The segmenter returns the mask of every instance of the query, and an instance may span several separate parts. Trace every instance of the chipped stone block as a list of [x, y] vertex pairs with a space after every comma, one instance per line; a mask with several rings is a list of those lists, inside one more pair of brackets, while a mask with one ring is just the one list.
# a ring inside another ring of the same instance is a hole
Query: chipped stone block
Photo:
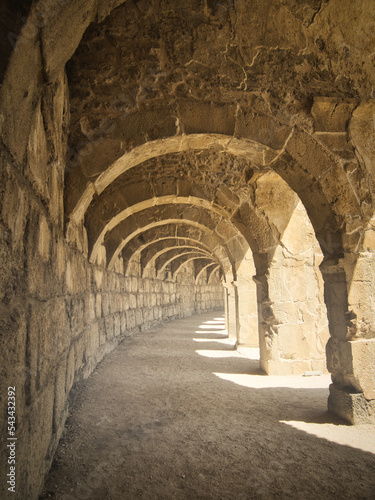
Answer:
[[328, 370], [333, 374], [333, 380], [342, 385], [353, 388], [357, 391], [363, 393], [366, 399], [375, 399], [375, 371], [372, 361], [375, 356], [375, 339], [351, 341], [340, 341], [336, 339], [330, 339], [327, 345], [327, 362]]
[[352, 392], [348, 389], [336, 387], [335, 384], [330, 384], [330, 392], [328, 400], [328, 408], [330, 412], [342, 418], [348, 422], [354, 425], [370, 423], [375, 423], [375, 400], [366, 400], [363, 394]]
[[314, 126], [316, 131], [323, 132], [345, 132], [347, 124], [351, 116], [352, 111], [356, 107], [357, 102], [353, 100], [344, 101], [340, 101], [335, 98], [319, 97], [315, 97], [313, 107], [312, 105], [311, 113], [314, 119]]

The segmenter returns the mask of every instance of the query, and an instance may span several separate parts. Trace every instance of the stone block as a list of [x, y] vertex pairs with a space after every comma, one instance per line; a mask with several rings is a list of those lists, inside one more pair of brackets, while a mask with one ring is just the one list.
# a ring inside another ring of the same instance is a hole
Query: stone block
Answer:
[[131, 292], [131, 288], [132, 278], [131, 276], [126, 276], [125, 279], [125, 289], [127, 292]]
[[67, 300], [67, 304], [68, 318], [70, 323], [70, 327], [71, 335], [75, 337], [80, 334], [83, 330], [85, 326], [85, 306], [83, 297], [75, 297], [68, 301]]
[[98, 324], [99, 332], [99, 341], [100, 345], [101, 345], [105, 344], [107, 340], [106, 336], [105, 321], [103, 318]]
[[136, 309], [137, 305], [137, 299], [136, 295], [132, 294], [129, 294], [129, 305], [130, 309]]
[[55, 378], [54, 408], [53, 409], [53, 428], [54, 432], [61, 427], [65, 420], [66, 416], [66, 405], [67, 401], [66, 388], [67, 362], [65, 357], [58, 365], [56, 369]]
[[90, 325], [90, 326], [85, 332], [85, 337], [86, 347], [85, 358], [88, 359], [94, 356], [99, 348], [100, 344], [100, 337], [99, 326], [96, 322], [95, 324]]
[[66, 268], [66, 258], [67, 260], [66, 253], [65, 243], [62, 238], [58, 238], [57, 243], [54, 248], [54, 255], [53, 260], [55, 263], [57, 274], [58, 279], [61, 280], [65, 277], [64, 276]]
[[130, 306], [129, 299], [129, 295], [126, 293], [125, 292], [122, 296], [122, 311], [126, 311], [128, 310]]
[[113, 314], [120, 311], [121, 309], [121, 302], [122, 304], [121, 295], [118, 293], [112, 293], [109, 297], [109, 308], [110, 314]]
[[114, 336], [114, 319], [112, 315], [107, 317], [104, 319], [105, 325], [106, 336], [107, 340], [111, 340]]
[[14, 50], [4, 78], [0, 92], [0, 99], [2, 103], [2, 115], [3, 117], [2, 124], [7, 124], [0, 126], [0, 132], [7, 147], [18, 163], [22, 164], [29, 138], [29, 134], [32, 126], [35, 106], [39, 99], [40, 93], [38, 89], [39, 81], [39, 75], [42, 67], [42, 63], [40, 49], [40, 43], [38, 37], [38, 31], [31, 20], [29, 19], [21, 40], [23, 50]]
[[328, 370], [333, 374], [333, 380], [344, 387], [348, 387], [363, 393], [365, 398], [369, 400], [375, 399], [375, 369], [373, 363], [375, 356], [375, 339], [351, 341], [342, 341], [331, 338], [327, 344], [327, 364]]
[[121, 333], [124, 334], [126, 332], [127, 328], [127, 323], [126, 312], [124, 311], [120, 313], [120, 323]]
[[[26, 313], [22, 311], [15, 304], [9, 304], [7, 312], [3, 308], [0, 320], [0, 385], [2, 389], [0, 392], [0, 399], [1, 411], [5, 410], [6, 402], [5, 402], [7, 386], [16, 386], [16, 394], [17, 414], [20, 419], [22, 418], [30, 395], [26, 394], [24, 388], [29, 385], [33, 377], [36, 377], [36, 362], [32, 368], [26, 358], [27, 330], [27, 320]], [[5, 436], [6, 421], [5, 417], [0, 419], [0, 432]]]
[[102, 296], [99, 292], [96, 296], [95, 305], [95, 314], [97, 319], [102, 317]]
[[[5, 225], [2, 229], [2, 234], [5, 238], [6, 231], [5, 227], [7, 226], [11, 232], [11, 246], [12, 254], [17, 249], [23, 252], [24, 241], [23, 240], [29, 210], [30, 210], [27, 190], [18, 185], [19, 184], [16, 177], [7, 168], [6, 160], [1, 159], [1, 169], [4, 177], [2, 181], [4, 184], [4, 191], [2, 192], [1, 215]], [[4, 239], [4, 245], [10, 245], [10, 242]]]
[[309, 361], [305, 360], [280, 360], [276, 359], [270, 360], [260, 358], [260, 368], [264, 371], [269, 375], [300, 375], [307, 371], [311, 371], [311, 365]]
[[138, 326], [142, 324], [144, 320], [143, 319], [143, 313], [141, 309], [136, 309], [135, 313], [135, 317], [136, 325]]
[[34, 113], [33, 121], [29, 137], [27, 151], [27, 169], [25, 173], [33, 184], [37, 191], [44, 199], [48, 199], [50, 194], [47, 187], [49, 183], [49, 168], [47, 168], [48, 156], [45, 128], [41, 111], [41, 105], [39, 101]]
[[55, 359], [68, 347], [69, 341], [69, 336], [67, 335], [65, 309], [64, 301], [60, 299], [53, 299], [46, 303], [34, 303], [30, 310], [29, 326], [30, 344], [30, 369], [36, 373], [36, 377], [31, 379], [31, 384], [32, 390], [37, 391], [45, 385], [50, 377], [51, 370], [55, 368]]
[[336, 387], [335, 384], [330, 384], [330, 392], [328, 400], [328, 410], [332, 413], [342, 418], [348, 422], [354, 425], [370, 423], [375, 424], [375, 400], [366, 400], [363, 394], [352, 392], [348, 389]]
[[[64, 203], [63, 199], [64, 171], [65, 165], [64, 160], [52, 163], [50, 170], [50, 190], [49, 211], [51, 218], [56, 225], [61, 228], [63, 227], [63, 223]], [[56, 139], [59, 140], [60, 138]]]
[[148, 294], [150, 291], [150, 280], [148, 279], [143, 279], [143, 291]]
[[347, 135], [346, 131], [342, 132], [316, 132], [314, 135], [315, 138], [323, 144], [329, 149], [337, 154], [341, 157], [345, 157], [347, 159], [354, 159], [355, 157], [353, 147], [349, 144]]
[[[28, 419], [29, 428], [34, 430], [27, 434], [27, 447], [28, 457], [18, 457], [19, 463], [22, 463], [22, 458], [27, 465], [27, 470], [28, 478], [32, 479], [29, 483], [35, 483], [34, 487], [38, 486], [40, 487], [49, 464], [46, 459], [49, 455], [49, 449], [52, 438], [53, 428], [53, 414], [55, 391], [54, 383], [51, 381], [39, 395], [32, 407]], [[24, 494], [19, 498], [25, 498]]]
[[95, 283], [97, 290], [101, 290], [103, 286], [103, 277], [104, 273], [103, 269], [102, 269], [98, 267], [94, 267], [93, 271], [93, 275]]
[[114, 335], [115, 337], [121, 334], [121, 314], [119, 313], [115, 313], [114, 316], [114, 321], [113, 325], [114, 329]]
[[364, 396], [367, 400], [375, 400], [375, 367], [374, 363], [375, 357], [375, 339], [370, 339], [368, 340], [359, 340], [350, 342], [352, 354], [352, 369], [356, 382], [357, 387], [363, 392]]
[[131, 279], [131, 292], [133, 293], [137, 293], [138, 291], [138, 278], [133, 276]]
[[75, 351], [74, 346], [70, 348], [67, 358], [66, 369], [66, 390], [65, 388], [66, 395], [68, 395], [74, 383], [75, 375]]
[[143, 293], [139, 293], [137, 296], [137, 308], [143, 308], [144, 306], [144, 297]]
[[339, 102], [336, 98], [322, 98], [318, 97], [314, 99], [314, 103], [311, 110], [311, 113], [314, 119], [314, 127], [316, 131], [323, 132], [345, 132], [347, 124], [351, 116], [352, 111], [356, 107], [357, 103], [352, 100]]
[[86, 346], [85, 344], [86, 338], [83, 332], [80, 336], [75, 339], [74, 344], [74, 349], [75, 371], [75, 381], [76, 383], [77, 379], [79, 373], [86, 362], [86, 355], [85, 357]]
[[212, 103], [206, 103], [190, 101], [180, 101], [179, 108], [180, 120], [183, 124], [185, 134], [212, 133], [223, 134], [233, 136], [235, 127], [235, 109], [232, 104], [220, 105], [215, 105]]
[[92, 0], [87, 1], [79, 0], [73, 4], [64, 2], [64, 8], [58, 3], [52, 3], [53, 8], [45, 8], [43, 14], [43, 35], [42, 39], [46, 70], [50, 81], [53, 81], [62, 71], [66, 63], [74, 53], [81, 39], [86, 28], [93, 19], [96, 12], [96, 2]]
[[84, 308], [85, 314], [84, 321], [85, 325], [88, 325], [94, 322], [96, 318], [96, 298], [94, 294], [90, 293], [89, 293], [85, 295], [84, 300]]
[[288, 136], [290, 133], [290, 128], [279, 123], [269, 116], [257, 113], [252, 110], [247, 111], [241, 108], [237, 113], [236, 128], [236, 132], [239, 136], [252, 139], [276, 150], [282, 149]]
[[133, 309], [131, 309], [127, 311], [127, 326], [128, 330], [134, 329], [136, 325], [135, 314], [135, 310]]
[[108, 293], [103, 293], [102, 296], [102, 314], [103, 318], [107, 317], [110, 313], [110, 298]]

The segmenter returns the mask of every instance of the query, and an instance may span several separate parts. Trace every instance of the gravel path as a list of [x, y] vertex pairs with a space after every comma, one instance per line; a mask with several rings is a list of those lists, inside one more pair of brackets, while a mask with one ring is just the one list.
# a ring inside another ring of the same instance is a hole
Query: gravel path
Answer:
[[254, 350], [235, 351], [232, 344], [225, 338], [222, 315], [211, 313], [171, 322], [127, 339], [101, 363], [85, 384], [75, 402], [41, 499], [81, 500], [196, 499], [235, 500], [280, 498], [291, 499], [375, 499], [375, 427], [367, 425], [354, 427], [346, 425], [325, 412], [330, 376], [310, 377], [268, 377], [259, 372]]

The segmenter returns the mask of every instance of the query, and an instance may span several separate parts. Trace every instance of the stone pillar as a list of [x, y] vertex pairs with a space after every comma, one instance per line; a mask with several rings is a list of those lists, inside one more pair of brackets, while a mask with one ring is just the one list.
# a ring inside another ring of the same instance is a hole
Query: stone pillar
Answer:
[[374, 301], [375, 291], [375, 257], [373, 253], [365, 252], [357, 255], [347, 254], [337, 262], [327, 262], [322, 264], [321, 268], [325, 284], [325, 297], [329, 320], [329, 325], [331, 337], [327, 345], [327, 365], [332, 377], [333, 383], [330, 387], [330, 393], [328, 405], [330, 411], [354, 424], [370, 421], [375, 421], [375, 305]]
[[259, 347], [259, 341], [257, 295], [256, 286], [253, 280], [249, 281], [248, 277], [238, 277], [238, 298], [239, 320], [238, 344], [240, 345], [252, 347]]
[[227, 287], [225, 286], [225, 282], [223, 282], [224, 297], [224, 301], [225, 319], [225, 328], [228, 333], [229, 330], [229, 300]]
[[232, 281], [230, 284], [225, 283], [224, 285], [226, 292], [226, 326], [228, 333], [228, 338], [238, 339], [238, 295], [236, 283]]
[[269, 368], [268, 363], [272, 356], [271, 351], [272, 340], [274, 335], [274, 318], [272, 310], [270, 307], [270, 303], [268, 295], [268, 276], [265, 274], [253, 276], [253, 279], [257, 288], [258, 316], [259, 350], [260, 348], [260, 368], [267, 373]]
[[325, 345], [329, 338], [327, 317], [323, 297], [323, 285], [319, 271], [313, 260], [309, 261], [305, 257], [290, 259], [282, 258], [282, 248], [278, 254], [276, 254], [267, 272], [261, 276], [257, 275], [254, 279], [258, 285], [258, 298], [260, 363], [262, 368], [266, 373], [276, 375], [286, 375], [301, 374], [307, 371], [326, 371]]

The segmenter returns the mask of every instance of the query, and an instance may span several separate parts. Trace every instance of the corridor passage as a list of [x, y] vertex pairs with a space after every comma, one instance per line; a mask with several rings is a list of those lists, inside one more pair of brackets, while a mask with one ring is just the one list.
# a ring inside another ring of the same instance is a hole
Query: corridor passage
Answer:
[[219, 313], [210, 313], [171, 322], [128, 338], [99, 365], [77, 396], [41, 499], [82, 500], [194, 499], [235, 500], [281, 498], [294, 499], [373, 499], [375, 488], [375, 444], [374, 427], [366, 425], [348, 426], [328, 414], [326, 408], [330, 376], [266, 376], [259, 369], [255, 350], [236, 351], [231, 340], [226, 338], [223, 316]]

